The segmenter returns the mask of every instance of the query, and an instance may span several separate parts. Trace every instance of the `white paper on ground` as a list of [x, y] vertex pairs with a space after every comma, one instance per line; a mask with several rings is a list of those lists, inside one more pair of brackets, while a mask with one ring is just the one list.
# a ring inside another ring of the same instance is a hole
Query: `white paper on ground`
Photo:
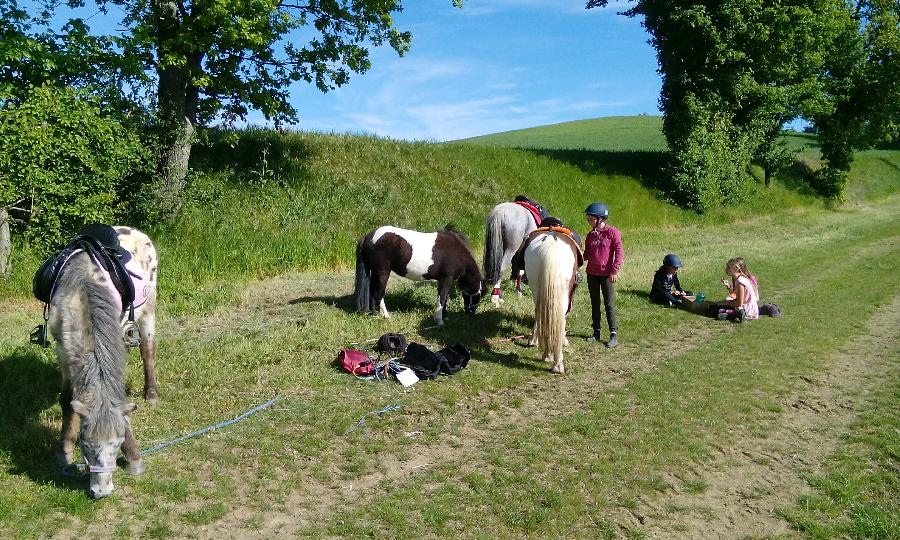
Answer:
[[406, 387], [410, 386], [414, 384], [420, 380], [413, 371], [413, 369], [405, 368], [396, 374], [396, 378], [402, 385]]

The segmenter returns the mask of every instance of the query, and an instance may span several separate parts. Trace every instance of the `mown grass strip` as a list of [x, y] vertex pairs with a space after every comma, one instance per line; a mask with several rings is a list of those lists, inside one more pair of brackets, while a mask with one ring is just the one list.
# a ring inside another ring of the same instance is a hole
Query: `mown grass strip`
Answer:
[[[807, 478], [814, 494], [802, 496], [794, 507], [780, 510], [779, 514], [809, 538], [822, 539], [843, 537], [881, 539], [900, 538], [900, 363], [896, 362], [886, 366], [877, 387], [865, 397], [866, 408], [858, 421], [854, 424], [836, 452], [827, 459], [825, 472]], [[893, 347], [895, 358], [900, 357], [900, 351], [895, 340]]]
[[[798, 288], [791, 301], [790, 316], [778, 322], [782, 334], [791, 336], [791, 346], [779, 349], [778, 355], [768, 354], [771, 343], [766, 334], [771, 326], [748, 324], [685, 355], [676, 355], [656, 370], [638, 377], [624, 388], [598, 397], [588, 410], [563, 415], [546, 423], [536, 418], [534, 424], [509, 425], [477, 449], [476, 453], [440, 466], [430, 478], [420, 478], [403, 485], [384, 485], [386, 494], [367, 504], [365, 509], [333, 520], [328, 534], [400, 537], [455, 534], [470, 537], [514, 537], [520, 535], [567, 537], [593, 533], [591, 524], [607, 524], [618, 508], [628, 508], [637, 497], [669, 489], [662, 473], [682, 470], [694, 460], [703, 460], [715, 445], [730, 444], [737, 436], [762, 431], [775, 420], [778, 408], [772, 406], [800, 375], [817, 371], [832, 348], [855, 332], [854, 325], [830, 324], [844, 319], [845, 306], [853, 305], [856, 318], [864, 320], [897, 289], [887, 285], [900, 259], [900, 254], [889, 243], [863, 256], [848, 259], [846, 247], [830, 253], [846, 262], [821, 280], [814, 275], [804, 276], [806, 286]], [[805, 257], [790, 261], [798, 271], [804, 267]], [[814, 291], [831, 290], [826, 302]], [[852, 278], [857, 287], [841, 286]], [[830, 331], [825, 336], [821, 330], [826, 323]]]

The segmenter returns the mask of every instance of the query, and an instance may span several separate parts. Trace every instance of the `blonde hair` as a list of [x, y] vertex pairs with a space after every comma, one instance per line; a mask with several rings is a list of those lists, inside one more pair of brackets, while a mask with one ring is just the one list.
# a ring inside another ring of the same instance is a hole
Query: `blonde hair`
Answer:
[[746, 277], [750, 280], [754, 287], [754, 288], [758, 290], [758, 283], [757, 279], [750, 271], [742, 257], [736, 257], [731, 259], [727, 262], [726, 267], [733, 267], [738, 270], [740, 274]]

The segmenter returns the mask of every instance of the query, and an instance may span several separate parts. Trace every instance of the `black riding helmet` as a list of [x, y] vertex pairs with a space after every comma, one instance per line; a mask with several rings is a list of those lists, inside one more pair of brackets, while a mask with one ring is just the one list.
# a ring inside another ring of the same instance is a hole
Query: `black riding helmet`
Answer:
[[669, 254], [664, 257], [663, 261], [663, 265], [678, 268], [682, 267], [683, 265], [681, 260], [677, 254]]
[[597, 202], [593, 202], [588, 205], [584, 212], [587, 215], [592, 215], [597, 217], [601, 219], [607, 219], [609, 215], [609, 210], [607, 205]]
[[559, 218], [552, 216], [548, 216], [541, 221], [540, 227], [564, 227], [563, 222]]

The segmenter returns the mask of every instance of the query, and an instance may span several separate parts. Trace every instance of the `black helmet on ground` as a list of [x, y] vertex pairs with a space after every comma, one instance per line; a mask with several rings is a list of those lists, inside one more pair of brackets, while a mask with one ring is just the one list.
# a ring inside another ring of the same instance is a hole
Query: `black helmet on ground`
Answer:
[[609, 211], [608, 207], [604, 204], [597, 202], [593, 202], [587, 206], [584, 213], [587, 215], [592, 215], [602, 219], [606, 219], [609, 215]]
[[669, 254], [664, 257], [663, 261], [663, 265], [672, 267], [679, 268], [683, 266], [682, 262], [678, 255], [674, 254]]

